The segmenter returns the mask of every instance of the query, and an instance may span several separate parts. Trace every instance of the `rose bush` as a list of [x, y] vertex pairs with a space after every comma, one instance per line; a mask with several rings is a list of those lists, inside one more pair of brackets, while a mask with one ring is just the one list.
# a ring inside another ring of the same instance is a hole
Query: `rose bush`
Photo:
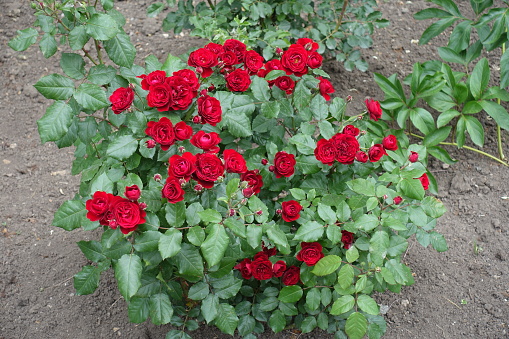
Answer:
[[[318, 327], [338, 336], [379, 338], [385, 331], [385, 322], [371, 294], [375, 291], [399, 291], [403, 285], [413, 284], [411, 270], [400, 260], [413, 234], [423, 246], [432, 245], [438, 252], [448, 249], [443, 236], [433, 230], [437, 220], [445, 211], [441, 202], [424, 191], [436, 192], [436, 184], [422, 161], [427, 155], [422, 145], [411, 145], [402, 130], [392, 130], [381, 118], [380, 105], [373, 99], [366, 100], [366, 109], [353, 116], [346, 114], [347, 100], [329, 97], [335, 90], [320, 67], [314, 41], [298, 42], [279, 52], [274, 60], [264, 60], [239, 40], [229, 39], [223, 44], [212, 43], [191, 53], [185, 60], [169, 55], [163, 64], [150, 55], [143, 66], [132, 65], [113, 70], [110, 77], [97, 76], [109, 69], [102, 62], [85, 71], [76, 90], [71, 79], [55, 73], [42, 78], [35, 86], [46, 98], [56, 100], [38, 122], [42, 142], [55, 141], [59, 147], [75, 146], [74, 174], [81, 174], [81, 183], [75, 199], [65, 202], [57, 211], [52, 224], [69, 231], [80, 227], [85, 230], [104, 229], [100, 240], [81, 241], [77, 244], [91, 263], [73, 277], [77, 294], [91, 294], [98, 286], [101, 273], [112, 267], [132, 322], [140, 323], [149, 319], [156, 324], [173, 324], [180, 329], [170, 331], [166, 338], [185, 337], [203, 322], [217, 326], [221, 331], [249, 338], [263, 331], [266, 323], [275, 333], [292, 326], [305, 333]], [[62, 67], [69, 76], [80, 55], [73, 54], [73, 63]]]

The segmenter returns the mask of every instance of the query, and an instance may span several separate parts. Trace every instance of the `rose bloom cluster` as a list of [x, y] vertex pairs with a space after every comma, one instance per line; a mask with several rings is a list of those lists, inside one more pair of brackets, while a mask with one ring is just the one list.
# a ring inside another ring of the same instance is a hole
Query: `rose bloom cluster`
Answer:
[[141, 192], [137, 185], [127, 186], [124, 194], [125, 198], [101, 191], [98, 191], [93, 194], [92, 198], [86, 201], [87, 218], [92, 221], [98, 221], [101, 225], [110, 227], [114, 229], [119, 228], [124, 235], [137, 229], [138, 225], [145, 223], [145, 219], [146, 213], [144, 209], [146, 205], [138, 202]]

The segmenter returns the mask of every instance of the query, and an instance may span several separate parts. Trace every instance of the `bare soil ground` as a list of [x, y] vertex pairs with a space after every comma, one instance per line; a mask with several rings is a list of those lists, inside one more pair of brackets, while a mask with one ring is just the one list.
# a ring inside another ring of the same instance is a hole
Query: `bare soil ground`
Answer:
[[[75, 243], [80, 240], [99, 239], [99, 231], [89, 232], [78, 230], [67, 232], [51, 225], [54, 211], [65, 201], [72, 198], [78, 189], [79, 178], [70, 176], [72, 153], [70, 149], [59, 149], [51, 143], [41, 145], [37, 132], [36, 120], [40, 118], [49, 104], [32, 86], [41, 76], [60, 71], [57, 58], [45, 60], [36, 46], [20, 54], [9, 49], [7, 43], [19, 29], [27, 28], [33, 21], [28, 1], [2, 0], [0, 16], [0, 219], [0, 339], [121, 338], [163, 338], [170, 327], [129, 323], [126, 304], [120, 296], [112, 272], [104, 273], [99, 289], [91, 296], [75, 296], [71, 278], [88, 262]], [[376, 295], [378, 303], [385, 306], [388, 328], [385, 338], [509, 338], [509, 254], [508, 250], [509, 236], [509, 169], [471, 152], [450, 149], [460, 162], [450, 167], [433, 160], [431, 168], [439, 183], [440, 196], [449, 212], [439, 220], [437, 229], [446, 236], [450, 249], [442, 255], [413, 241], [404, 259], [415, 271], [415, 285], [403, 288], [400, 294], [387, 293]], [[403, 2], [388, 0], [380, 2], [381, 10], [392, 25], [375, 33], [373, 48], [364, 52], [370, 64], [370, 72], [347, 72], [339, 65], [327, 64], [339, 96], [353, 95], [357, 103], [353, 108], [361, 110], [366, 96], [382, 99], [371, 73], [408, 75], [414, 62], [438, 58], [436, 47], [445, 45], [446, 36], [439, 37], [423, 47], [414, 43], [429, 23], [414, 21], [412, 15], [430, 4], [421, 0]], [[161, 28], [161, 19], [148, 19], [144, 13], [151, 1], [127, 0], [115, 4], [128, 20], [126, 28], [137, 47], [139, 61], [151, 52], [162, 60], [168, 52], [177, 55], [204, 43], [197, 38], [165, 35]], [[190, 335], [197, 338], [227, 338], [218, 331], [204, 325]], [[490, 130], [484, 150], [496, 153], [492, 121], [484, 120]], [[263, 338], [295, 338], [296, 334], [286, 331], [278, 335], [262, 335]], [[312, 338], [332, 337], [319, 331], [301, 337]], [[504, 132], [504, 151], [509, 154], [508, 135]], [[468, 1], [458, 1], [463, 9], [468, 6]]]

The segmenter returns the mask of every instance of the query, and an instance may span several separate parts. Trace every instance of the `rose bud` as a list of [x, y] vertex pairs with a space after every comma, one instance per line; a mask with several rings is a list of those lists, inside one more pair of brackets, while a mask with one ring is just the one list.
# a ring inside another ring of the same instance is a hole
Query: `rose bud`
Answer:
[[346, 98], [347, 103], [348, 102], [351, 102], [353, 99], [354, 98], [350, 95], [349, 94]]
[[203, 72], [203, 68], [201, 67], [196, 67], [195, 71], [197, 72], [195, 73], [202, 74]]
[[214, 85], [210, 85], [212, 86], [209, 86], [207, 90], [209, 91], [207, 92], [211, 92], [215, 90], [215, 86]]
[[124, 194], [126, 198], [132, 201], [134, 201], [138, 200], [141, 195], [141, 192], [138, 186], [136, 185], [131, 185], [133, 186], [128, 186], [125, 188], [125, 192]]
[[417, 152], [411, 151], [411, 153], [409, 157], [409, 161], [413, 163], [418, 161], [419, 155]]
[[196, 184], [193, 189], [195, 190], [193, 191], [199, 192], [203, 191], [204, 188], [203, 187], [201, 184]]
[[204, 96], [207, 95], [207, 91], [208, 90], [204, 89], [200, 91], [200, 95]]
[[257, 215], [261, 216], [263, 213], [263, 211], [261, 210], [259, 210], [255, 212]]
[[368, 156], [365, 152], [361, 151], [358, 151], [355, 156], [355, 159], [360, 162], [365, 163], [368, 161]]
[[382, 110], [379, 102], [370, 98], [365, 100], [365, 104], [368, 112], [369, 112], [370, 118], [375, 121], [377, 121], [381, 118], [382, 114]]
[[398, 149], [397, 138], [393, 135], [389, 135], [382, 139], [382, 144], [385, 149], [388, 150], [394, 151]]
[[145, 210], [147, 208], [147, 204], [143, 202], [139, 203], [139, 205], [140, 209]]
[[388, 197], [389, 196], [385, 194], [384, 196], [383, 194], [383, 199], [387, 199]]
[[283, 50], [281, 48], [277, 47], [275, 51], [275, 54], [279, 56], [281, 56], [283, 54]]
[[276, 209], [276, 214], [281, 215], [282, 213], [282, 209]]
[[245, 198], [241, 200], [240, 203], [241, 205], [245, 205], [246, 204], [248, 200]]
[[146, 147], [150, 149], [155, 147], [156, 143], [153, 139], [149, 139], [151, 140], [148, 140], [144, 143], [146, 143]]
[[267, 165], [268, 164], [268, 160], [266, 159], [262, 159], [261, 162], [262, 165]]
[[178, 148], [178, 152], [182, 154], [186, 152], [186, 150], [184, 146], [179, 146]]
[[235, 216], [236, 212], [235, 209], [230, 209], [229, 211], [229, 215], [230, 217]]
[[242, 190], [242, 192], [243, 196], [247, 198], [251, 197], [254, 193], [254, 191], [252, 187], [248, 187]]
[[197, 124], [201, 123], [201, 117], [199, 116], [194, 116], [192, 120], [193, 123]]
[[154, 180], [158, 182], [162, 180], [162, 176], [159, 174], [155, 174], [154, 176]]
[[270, 172], [274, 172], [275, 168], [274, 164], [273, 166], [272, 164], [270, 167], [269, 165], [269, 170]]
[[399, 205], [402, 201], [403, 200], [401, 196], [398, 196], [393, 199], [393, 203], [396, 205]]

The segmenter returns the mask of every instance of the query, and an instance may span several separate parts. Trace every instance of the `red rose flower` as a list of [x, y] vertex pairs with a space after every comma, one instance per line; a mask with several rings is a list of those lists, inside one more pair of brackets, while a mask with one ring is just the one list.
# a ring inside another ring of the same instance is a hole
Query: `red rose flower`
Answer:
[[232, 66], [239, 63], [240, 62], [237, 58], [236, 54], [232, 51], [223, 51], [220, 55], [219, 53], [219, 58], [224, 66]]
[[359, 150], [360, 146], [356, 138], [351, 135], [340, 133], [338, 133], [331, 138], [331, 141], [334, 146], [336, 150], [336, 160], [343, 164], [352, 164], [355, 158], [356, 154]]
[[409, 161], [413, 163], [418, 161], [419, 157], [419, 154], [417, 152], [411, 151], [411, 153], [409, 157]]
[[376, 121], [381, 118], [382, 114], [382, 111], [379, 102], [370, 98], [365, 100], [365, 103], [371, 119], [375, 121]]
[[244, 62], [245, 68], [251, 75], [256, 74], [258, 70], [264, 66], [264, 60], [262, 56], [255, 51], [253, 50], [248, 50], [244, 55]]
[[317, 242], [301, 242], [301, 249], [296, 256], [297, 260], [305, 262], [307, 266], [314, 266], [320, 259], [324, 257], [323, 251], [321, 244]]
[[214, 132], [207, 133], [203, 131], [198, 131], [190, 140], [191, 144], [207, 152], [215, 153], [219, 152], [219, 147], [217, 146], [221, 141], [218, 133]]
[[283, 67], [279, 59], [273, 59], [264, 64], [264, 68], [260, 69], [257, 73], [258, 76], [263, 78], [269, 73], [273, 70], [283, 70]]
[[172, 103], [172, 89], [166, 82], [161, 84], [152, 85], [146, 99], [147, 99], [147, 106], [152, 107], [158, 108], [156, 109], [161, 112], [165, 111], [169, 111]]
[[169, 162], [168, 173], [169, 177], [174, 177], [180, 179], [184, 179], [185, 181], [189, 181], [191, 176], [196, 169], [195, 164], [196, 158], [191, 152], [186, 152], [181, 155], [176, 154], [170, 157]]
[[397, 138], [393, 135], [389, 135], [382, 139], [382, 144], [385, 149], [388, 150], [394, 151], [398, 149]]
[[232, 149], [227, 149], [223, 151], [223, 156], [226, 169], [227, 172], [232, 173], [245, 173], [247, 170], [246, 162], [242, 155], [236, 151]]
[[127, 186], [126, 185], [124, 194], [126, 198], [132, 201], [134, 201], [138, 200], [141, 195], [141, 192], [138, 186], [137, 185], [133, 185], [131, 186]]
[[236, 70], [232, 72], [225, 77], [226, 81], [226, 85], [229, 90], [235, 92], [243, 92], [247, 90], [251, 84], [251, 80], [249, 74], [244, 70], [240, 69], [236, 69]]
[[376, 162], [380, 160], [384, 155], [388, 155], [387, 154], [382, 144], [376, 144], [372, 146], [371, 146], [368, 151], [369, 160], [372, 162]]
[[427, 174], [428, 173], [424, 173], [421, 177], [417, 178], [421, 183], [424, 189], [424, 190], [428, 190], [429, 186], [429, 178]]
[[313, 69], [314, 69], [318, 68], [322, 66], [323, 58], [319, 53], [315, 52], [310, 52], [307, 61], [307, 66], [308, 66]]
[[167, 78], [166, 82], [170, 87], [172, 92], [171, 99], [170, 108], [174, 110], [184, 110], [188, 108], [192, 102], [193, 98], [196, 96], [197, 92], [192, 90], [192, 89], [189, 85], [187, 80], [182, 77], [178, 76], [174, 76]]
[[283, 220], [287, 222], [291, 222], [296, 220], [300, 218], [300, 213], [303, 208], [297, 201], [293, 200], [289, 200], [289, 201], [282, 202], [282, 216]]
[[300, 77], [308, 72], [307, 62], [308, 58], [308, 51], [301, 45], [297, 44], [293, 44], [285, 51], [281, 57], [281, 64], [286, 71], [287, 75], [294, 74]]
[[403, 200], [401, 196], [398, 196], [393, 199], [393, 203], [396, 205], [399, 205], [402, 201]]
[[332, 142], [330, 140], [326, 139], [320, 139], [317, 143], [317, 145], [314, 151], [314, 152], [316, 159], [327, 165], [332, 166], [333, 163], [336, 157], [336, 148]]
[[[172, 73], [174, 74], [173, 75], [173, 76], [177, 76], [182, 78], [186, 80], [187, 84], [191, 89], [192, 91], [197, 92], [200, 86], [200, 84], [195, 72], [191, 70], [187, 69], [183, 69]], [[198, 95], [194, 92], [194, 96]]]
[[277, 248], [275, 247], [269, 248], [265, 247], [265, 246], [262, 241], [262, 251], [267, 254], [268, 257], [276, 255], [277, 251]]
[[146, 134], [154, 139], [157, 143], [161, 145], [161, 149], [165, 151], [169, 149], [170, 146], [174, 144], [175, 140], [175, 133], [172, 122], [168, 118], [163, 117], [158, 122], [152, 121], [147, 122], [147, 127], [145, 131]]
[[223, 51], [223, 46], [219, 44], [213, 43], [208, 43], [208, 44], [204, 46], [204, 48], [209, 50], [216, 54], [216, 55], [220, 55]]
[[351, 135], [355, 137], [359, 135], [360, 134], [360, 130], [354, 126], [352, 125], [346, 125], [341, 133]]
[[189, 139], [192, 135], [193, 131], [192, 127], [187, 124], [183, 121], [181, 121], [174, 125], [175, 138], [178, 140], [185, 140]]
[[285, 271], [287, 267], [285, 262], [281, 260], [278, 260], [273, 266], [273, 273], [274, 277], [281, 277]]
[[97, 191], [93, 194], [92, 199], [86, 200], [87, 218], [92, 221], [97, 221], [103, 219], [109, 210], [110, 201], [113, 195], [102, 191]]
[[216, 154], [212, 153], [205, 153], [201, 154], [196, 154], [196, 170], [193, 174], [193, 178], [199, 182], [203, 187], [208, 188], [212, 188], [214, 185], [214, 183], [219, 177], [224, 175], [224, 167], [222, 161], [218, 158]]
[[254, 170], [249, 170], [244, 173], [243, 172], [240, 176], [240, 180], [248, 182], [248, 189], [250, 186], [253, 190], [255, 195], [256, 194], [260, 193], [260, 192], [263, 185], [263, 179], [261, 175], [260, 176], [259, 171], [260, 170], [256, 169]]
[[245, 279], [249, 279], [252, 277], [251, 264], [251, 260], [247, 258], [246, 258], [235, 266], [234, 265], [234, 269], [236, 269], [240, 271], [243, 278]]
[[141, 209], [138, 203], [130, 201], [122, 198], [118, 199], [118, 197], [112, 204], [110, 208], [112, 213], [112, 217], [116, 225], [112, 228], [119, 226], [122, 233], [127, 234], [132, 231], [135, 231], [138, 225], [145, 223], [146, 212]]
[[120, 87], [113, 92], [109, 98], [109, 100], [112, 104], [111, 109], [115, 114], [119, 114], [124, 111], [129, 109], [134, 99], [134, 92], [130, 87], [124, 88], [125, 87]]
[[275, 84], [281, 90], [286, 92], [287, 95], [292, 94], [295, 87], [295, 83], [290, 77], [286, 76], [280, 76], [282, 77], [278, 77], [274, 82], [274, 86]]
[[282, 276], [282, 283], [287, 286], [294, 285], [298, 284], [300, 280], [300, 268], [296, 266], [292, 266], [288, 268], [287, 269]]
[[320, 94], [324, 97], [326, 101], [329, 101], [331, 97], [328, 95], [335, 92], [335, 90], [333, 86], [329, 80], [322, 77], [321, 77], [316, 78], [320, 80], [319, 87]]
[[263, 251], [259, 251], [261, 252], [256, 253], [253, 258], [253, 260], [268, 260], [268, 254]]
[[253, 277], [258, 280], [267, 280], [273, 278], [272, 264], [268, 259], [260, 258], [251, 262], [250, 266]]
[[163, 185], [162, 193], [162, 197], [167, 199], [169, 203], [176, 203], [183, 200], [184, 198], [185, 191], [182, 189], [181, 185], [180, 180], [174, 177], [168, 177], [164, 186]]
[[358, 151], [355, 156], [355, 160], [356, 160], [362, 163], [366, 163], [369, 159], [367, 154], [366, 153], [362, 151]]
[[166, 71], [157, 70], [152, 72], [147, 75], [141, 75], [137, 77], [142, 79], [141, 84], [143, 90], [149, 90], [151, 86], [155, 85], [162, 84], [165, 82], [166, 76]]
[[345, 249], [349, 249], [353, 243], [354, 241], [354, 233], [349, 232], [345, 230], [342, 230], [341, 233], [342, 233], [342, 237], [341, 240]]
[[201, 123], [203, 124], [207, 123], [214, 126], [222, 120], [222, 109], [219, 100], [210, 96], [206, 95], [198, 98], [197, 102], [198, 108], [198, 113], [201, 118]]
[[307, 38], [299, 38], [296, 42], [296, 44], [302, 45], [307, 51], [315, 51], [319, 48], [319, 44], [315, 42], [311, 39]]
[[283, 151], [281, 151], [276, 153], [274, 160], [274, 171], [276, 178], [285, 177], [289, 177], [294, 174], [296, 162], [294, 154], [289, 154]]
[[234, 52], [237, 57], [238, 61], [241, 62], [244, 60], [244, 56], [246, 52], [246, 45], [243, 43], [235, 39], [229, 39], [224, 42], [223, 46], [223, 50], [226, 51], [230, 51]]
[[212, 68], [218, 64], [218, 59], [217, 54], [208, 49], [204, 48], [201, 48], [197, 50], [190, 53], [188, 60], [188, 65], [196, 68], [200, 67], [202, 71], [201, 73], [201, 77], [205, 78], [210, 76], [213, 72]]

